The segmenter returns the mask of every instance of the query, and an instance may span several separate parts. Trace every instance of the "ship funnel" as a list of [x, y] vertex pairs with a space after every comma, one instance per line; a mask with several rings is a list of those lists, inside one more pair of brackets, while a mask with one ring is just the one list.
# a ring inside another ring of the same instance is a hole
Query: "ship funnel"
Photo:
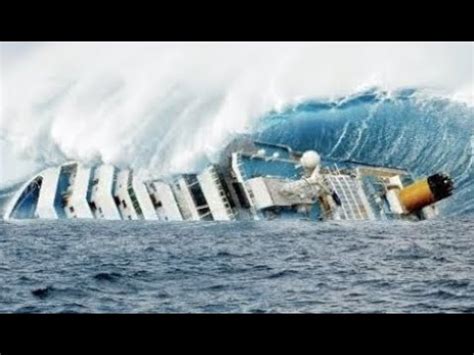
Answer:
[[425, 179], [417, 181], [401, 190], [399, 194], [399, 198], [401, 203], [407, 212], [411, 212], [417, 210], [450, 196], [454, 187], [452, 179], [446, 174], [440, 173], [432, 175]]
[[305, 174], [307, 176], [311, 176], [314, 170], [318, 168], [319, 168], [320, 163], [320, 159], [321, 160], [319, 155], [316, 151], [311, 150], [304, 152], [301, 158], [300, 157], [300, 162], [303, 168], [304, 168]]

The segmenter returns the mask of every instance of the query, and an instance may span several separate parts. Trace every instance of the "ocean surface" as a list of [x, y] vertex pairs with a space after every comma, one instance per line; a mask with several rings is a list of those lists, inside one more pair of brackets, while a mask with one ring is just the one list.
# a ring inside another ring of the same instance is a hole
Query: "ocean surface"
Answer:
[[[474, 116], [472, 106], [409, 87], [394, 93], [376, 88], [337, 99], [308, 101], [277, 111], [269, 112], [248, 129], [258, 140], [288, 145], [295, 150], [315, 149], [325, 159], [406, 168], [417, 178], [445, 171], [454, 179], [454, 195], [438, 203], [440, 214], [435, 220], [419, 222], [311, 222], [307, 221], [267, 222], [188, 222], [182, 223], [82, 221], [0, 221], [0, 312], [108, 312], [417, 312], [474, 312]], [[122, 148], [133, 148], [131, 168], [152, 167], [160, 172], [160, 162], [167, 162], [167, 148], [191, 154], [199, 166], [201, 158], [186, 145], [176, 144], [174, 137], [184, 131], [192, 135], [195, 130], [188, 121], [176, 120], [176, 127], [161, 132], [162, 115], [150, 115], [150, 120], [142, 119], [134, 141]], [[63, 153], [55, 153], [59, 148], [49, 140], [54, 134], [47, 132], [31, 144], [36, 152], [43, 152], [42, 168], [63, 162]], [[23, 182], [0, 188], [0, 216], [6, 203]], [[51, 107], [57, 102], [49, 100], [44, 108], [49, 121]]]
[[474, 313], [474, 219], [470, 216], [419, 222], [319, 222], [302, 221], [234, 222], [195, 222], [181, 223], [94, 221], [0, 221], [0, 312], [90, 313], [221, 312], [257, 313], [304, 312], [330, 313], [349, 312], [408, 312], [412, 313], [439, 312]]

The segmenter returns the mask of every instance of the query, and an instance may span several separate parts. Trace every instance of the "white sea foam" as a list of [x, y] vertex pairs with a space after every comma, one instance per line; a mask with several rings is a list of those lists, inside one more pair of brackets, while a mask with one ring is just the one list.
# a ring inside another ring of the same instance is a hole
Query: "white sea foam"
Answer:
[[473, 43], [142, 43], [136, 43], [44, 43], [13, 58], [8, 55], [8, 44], [3, 44], [1, 72], [1, 102], [0, 145], [3, 169], [0, 184], [17, 177], [15, 162], [25, 159], [37, 162], [35, 166], [45, 164], [56, 164], [67, 159], [77, 159], [85, 162], [100, 161], [133, 168], [155, 174], [192, 170], [198, 157], [212, 156], [233, 133], [245, 131], [255, 120], [270, 110], [280, 110], [288, 105], [312, 98], [336, 98], [375, 86], [388, 90], [409, 87], [428, 88], [473, 105]]

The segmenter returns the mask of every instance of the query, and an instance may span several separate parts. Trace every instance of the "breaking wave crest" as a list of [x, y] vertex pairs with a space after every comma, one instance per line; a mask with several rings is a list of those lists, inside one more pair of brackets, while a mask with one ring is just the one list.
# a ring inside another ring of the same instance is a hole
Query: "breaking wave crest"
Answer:
[[[473, 139], [474, 121], [472, 107], [449, 99], [432, 96], [416, 90], [406, 90], [390, 93], [375, 89], [336, 100], [309, 101], [278, 112], [271, 112], [256, 121], [249, 131], [259, 140], [290, 145], [294, 150], [316, 149], [324, 158], [335, 160], [350, 160], [370, 164], [404, 168], [419, 176], [425, 176], [437, 172], [446, 172], [453, 177], [456, 189], [454, 195], [439, 204], [444, 215], [458, 215], [474, 213], [474, 168], [473, 161], [474, 143]], [[11, 193], [14, 189], [3, 189], [3, 194]]]
[[[366, 43], [242, 43], [238, 44], [224, 43], [151, 44], [147, 43], [62, 43], [45, 44], [2, 72], [2, 89], [0, 141], [5, 167], [0, 177], [0, 201], [11, 192], [13, 183], [18, 183], [19, 174], [7, 176], [21, 166], [12, 156], [23, 158], [36, 164], [23, 178], [47, 166], [60, 164], [68, 160], [78, 160], [84, 163], [107, 163], [135, 169], [135, 173], [151, 176], [195, 170], [216, 156], [229, 140], [237, 134], [250, 132], [262, 139], [291, 145], [295, 150], [316, 149], [326, 158], [359, 160], [366, 163], [401, 166], [421, 175], [444, 170], [454, 177], [457, 190], [454, 196], [441, 204], [447, 214], [470, 213], [474, 211], [472, 148], [473, 117], [472, 104], [472, 44]], [[411, 91], [408, 87], [425, 88]]]

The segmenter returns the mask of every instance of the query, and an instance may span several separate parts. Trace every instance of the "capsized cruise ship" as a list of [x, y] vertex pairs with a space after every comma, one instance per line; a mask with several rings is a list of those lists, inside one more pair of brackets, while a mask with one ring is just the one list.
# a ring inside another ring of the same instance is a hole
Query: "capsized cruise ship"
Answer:
[[16, 192], [6, 208], [5, 219], [52, 219], [73, 218], [88, 219], [181, 221], [214, 220], [225, 221], [242, 220], [306, 219], [316, 221], [397, 219], [420, 220], [431, 218], [437, 214], [436, 202], [451, 196], [454, 184], [448, 175], [439, 173], [415, 181], [412, 175], [404, 169], [368, 165], [352, 161], [332, 161], [321, 159], [316, 151], [297, 152], [287, 146], [256, 141], [245, 136], [234, 140], [226, 147], [217, 163], [209, 165], [202, 171], [147, 180], [142, 180], [129, 169], [119, 169], [110, 165], [87, 166], [74, 161], [57, 167], [50, 167], [33, 177]]

